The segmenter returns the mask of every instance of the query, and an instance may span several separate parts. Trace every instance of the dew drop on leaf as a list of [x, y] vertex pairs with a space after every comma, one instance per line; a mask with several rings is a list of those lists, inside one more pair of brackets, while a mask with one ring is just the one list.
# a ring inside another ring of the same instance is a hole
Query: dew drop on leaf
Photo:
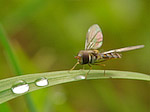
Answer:
[[25, 81], [21, 80], [19, 81], [18, 81], [13, 84], [11, 89], [13, 93], [17, 94], [21, 94], [26, 92], [29, 91], [29, 86]]
[[35, 81], [35, 84], [38, 86], [47, 86], [48, 84], [48, 79], [44, 78], [46, 77], [42, 77], [38, 79]]
[[81, 75], [77, 76], [74, 78], [77, 80], [81, 80], [85, 79], [85, 76]]

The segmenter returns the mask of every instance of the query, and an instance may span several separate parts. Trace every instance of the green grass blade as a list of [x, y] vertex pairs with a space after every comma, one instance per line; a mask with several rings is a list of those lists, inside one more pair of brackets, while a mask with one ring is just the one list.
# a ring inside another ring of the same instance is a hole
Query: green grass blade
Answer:
[[[51, 86], [68, 82], [78, 81], [81, 80], [85, 80], [84, 77], [88, 70], [75, 70], [71, 71], [58, 71], [54, 72], [42, 73], [31, 74], [19, 76], [9, 78], [0, 80], [0, 103], [1, 103], [5, 102], [9, 100], [25, 94], [14, 94], [11, 89], [12, 86], [16, 81], [23, 80], [29, 85], [29, 91], [27, 92], [26, 93], [50, 86]], [[91, 70], [89, 75], [88, 73], [87, 81], [89, 79], [110, 79], [108, 80], [117, 79], [128, 79], [137, 80], [150, 81], [150, 76], [145, 74], [139, 73], [134, 72], [120, 71], [107, 70], [106, 72], [106, 76], [104, 76], [104, 71], [102, 70]], [[48, 79], [49, 84], [46, 86], [40, 87], [35, 85], [35, 81], [42, 77]]]
[[[8, 39], [7, 38], [7, 37], [3, 28], [0, 23], [0, 41], [2, 44], [4, 48], [10, 64], [11, 64], [15, 74], [18, 75], [24, 74], [23, 73], [21, 67], [20, 67], [16, 58], [12, 49], [13, 49]], [[32, 101], [32, 99], [31, 99], [29, 94], [25, 95], [25, 98], [28, 105], [30, 111], [35, 112], [36, 112], [36, 110]]]
[[0, 41], [2, 44], [5, 50], [7, 56], [10, 62], [10, 64], [11, 64], [15, 74], [17, 75], [21, 75], [22, 73], [22, 71], [18, 64], [17, 59], [16, 59], [11, 46], [9, 40], [8, 40], [4, 30], [2, 26], [1, 25], [0, 23]]

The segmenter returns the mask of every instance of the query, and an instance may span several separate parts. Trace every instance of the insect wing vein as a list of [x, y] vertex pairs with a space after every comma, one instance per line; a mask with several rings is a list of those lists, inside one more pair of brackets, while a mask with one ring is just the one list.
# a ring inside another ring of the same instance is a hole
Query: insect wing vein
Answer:
[[100, 28], [97, 24], [93, 24], [95, 25], [92, 25], [89, 29], [87, 33], [85, 45], [85, 48], [86, 50], [91, 49], [97, 49], [101, 47], [102, 46], [103, 38], [102, 32]]

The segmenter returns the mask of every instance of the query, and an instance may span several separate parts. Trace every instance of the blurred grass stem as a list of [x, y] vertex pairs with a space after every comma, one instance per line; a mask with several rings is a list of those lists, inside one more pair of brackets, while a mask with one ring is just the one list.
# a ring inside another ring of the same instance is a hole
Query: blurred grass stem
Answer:
[[[20, 67], [13, 51], [13, 48], [10, 43], [3, 28], [1, 24], [0, 25], [0, 41], [5, 50], [6, 53], [8, 58], [9, 63], [10, 63], [15, 74], [19, 76], [19, 75], [23, 74], [21, 67]], [[29, 109], [29, 111], [33, 112], [37, 112], [32, 100], [29, 94], [26, 94], [25, 97], [25, 99], [27, 103], [27, 105]]]

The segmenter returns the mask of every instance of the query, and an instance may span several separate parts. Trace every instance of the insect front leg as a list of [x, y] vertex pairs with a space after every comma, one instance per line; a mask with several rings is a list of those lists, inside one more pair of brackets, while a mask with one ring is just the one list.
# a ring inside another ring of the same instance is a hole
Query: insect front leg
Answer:
[[78, 62], [68, 71], [71, 71], [75, 69], [75, 67], [80, 63]]

